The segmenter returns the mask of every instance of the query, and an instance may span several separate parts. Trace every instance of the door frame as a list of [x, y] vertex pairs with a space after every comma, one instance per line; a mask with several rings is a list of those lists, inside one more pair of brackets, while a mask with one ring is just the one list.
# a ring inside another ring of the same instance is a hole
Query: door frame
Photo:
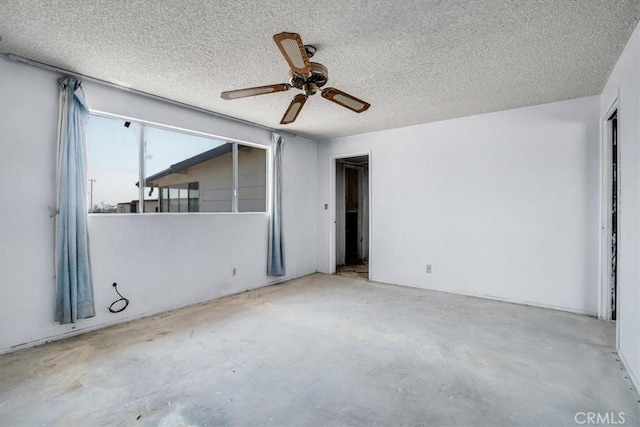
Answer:
[[329, 161], [330, 162], [329, 169], [329, 200], [333, 207], [329, 213], [329, 274], [335, 274], [336, 272], [336, 184], [336, 160], [361, 156], [368, 156], [368, 231], [369, 237], [368, 241], [369, 251], [369, 280], [373, 280], [373, 270], [372, 265], [374, 265], [372, 261], [373, 256], [372, 249], [373, 245], [372, 224], [372, 202], [373, 198], [372, 183], [372, 150], [365, 150], [330, 156]]
[[[617, 95], [600, 119], [601, 138], [600, 149], [601, 158], [600, 169], [600, 219], [599, 278], [598, 318], [605, 320], [612, 320], [612, 312], [610, 304], [611, 286], [610, 280], [611, 276], [611, 231], [612, 226], [611, 215], [611, 193], [612, 179], [611, 175], [612, 137], [611, 118], [615, 112], [618, 120], [617, 133], [617, 157], [616, 161], [617, 169], [617, 213], [618, 217], [617, 232], [618, 251], [620, 247], [621, 226], [620, 221], [622, 210], [621, 185], [621, 166], [620, 161], [621, 157], [620, 132], [620, 111]], [[619, 336], [619, 322], [616, 322], [616, 348], [618, 348]], [[616, 294], [616, 311], [619, 319], [619, 298]]]

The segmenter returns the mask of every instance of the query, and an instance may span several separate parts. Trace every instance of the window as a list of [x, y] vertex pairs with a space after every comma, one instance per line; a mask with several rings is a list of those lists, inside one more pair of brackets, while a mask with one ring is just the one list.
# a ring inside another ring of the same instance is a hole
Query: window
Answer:
[[159, 212], [199, 212], [200, 206], [199, 189], [198, 191], [199, 183], [195, 182], [193, 183], [172, 185], [160, 188], [159, 195]]
[[88, 176], [92, 185], [88, 187], [91, 212], [139, 213], [141, 198], [143, 212], [266, 212], [267, 153], [266, 149], [129, 122], [122, 120], [92, 115], [87, 126]]

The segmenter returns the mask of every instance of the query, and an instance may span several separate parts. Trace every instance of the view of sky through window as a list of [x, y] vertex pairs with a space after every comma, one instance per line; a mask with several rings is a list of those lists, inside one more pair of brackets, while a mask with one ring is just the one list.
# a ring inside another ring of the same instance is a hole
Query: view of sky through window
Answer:
[[88, 159], [87, 178], [94, 181], [86, 187], [89, 193], [93, 187], [93, 195], [88, 194], [94, 205], [102, 203], [115, 205], [119, 202], [130, 201], [138, 198], [138, 187], [134, 184], [138, 181], [139, 155], [139, 135], [140, 125], [132, 123], [128, 129], [124, 125], [124, 120], [111, 119], [97, 116], [90, 116], [87, 126], [87, 155]]
[[[125, 127], [125, 120], [95, 116], [91, 116], [87, 126], [88, 182], [87, 189], [89, 201], [95, 205], [106, 204], [115, 206], [119, 203], [128, 202], [138, 199], [139, 163], [139, 145], [140, 125], [132, 122], [129, 127]], [[164, 171], [172, 165], [222, 145], [223, 141], [147, 126], [145, 126], [145, 161], [146, 177]], [[149, 191], [145, 189], [145, 198]], [[93, 187], [93, 194], [89, 193]]]

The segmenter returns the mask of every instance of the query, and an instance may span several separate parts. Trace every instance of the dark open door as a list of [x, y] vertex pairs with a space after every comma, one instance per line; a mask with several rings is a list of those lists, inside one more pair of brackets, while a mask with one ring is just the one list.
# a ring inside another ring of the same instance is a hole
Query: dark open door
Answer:
[[611, 139], [612, 143], [611, 159], [612, 163], [611, 172], [611, 181], [612, 185], [611, 192], [611, 277], [611, 306], [612, 320], [616, 320], [617, 316], [616, 310], [617, 292], [617, 270], [618, 248], [618, 202], [617, 198], [618, 194], [618, 171], [617, 162], [618, 158], [617, 135], [617, 112], [611, 117], [612, 131]]
[[345, 173], [346, 188], [345, 195], [346, 214], [345, 223], [345, 260], [347, 264], [353, 263], [358, 261], [358, 174], [358, 169], [346, 168]]

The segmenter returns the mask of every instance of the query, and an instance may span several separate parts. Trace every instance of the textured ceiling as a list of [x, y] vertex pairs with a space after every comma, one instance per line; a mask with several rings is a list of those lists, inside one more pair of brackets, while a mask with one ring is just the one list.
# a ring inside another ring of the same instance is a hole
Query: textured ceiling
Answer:
[[[242, 1], [65, 0], [51, 1], [0, 0], [0, 53], [10, 53], [234, 117], [318, 139], [329, 138], [599, 94], [640, 16], [640, 0], [556, 0], [546, 1], [524, 0], [437, 1], [399, 0], [324, 1], [316, 0]], [[221, 91], [288, 81], [288, 68], [271, 36], [282, 31], [299, 32], [304, 42], [319, 48], [313, 60], [329, 67], [329, 85], [372, 103], [371, 109], [359, 115], [317, 96], [311, 97], [295, 123], [284, 127], [277, 124], [297, 90], [225, 102], [219, 97]]]

